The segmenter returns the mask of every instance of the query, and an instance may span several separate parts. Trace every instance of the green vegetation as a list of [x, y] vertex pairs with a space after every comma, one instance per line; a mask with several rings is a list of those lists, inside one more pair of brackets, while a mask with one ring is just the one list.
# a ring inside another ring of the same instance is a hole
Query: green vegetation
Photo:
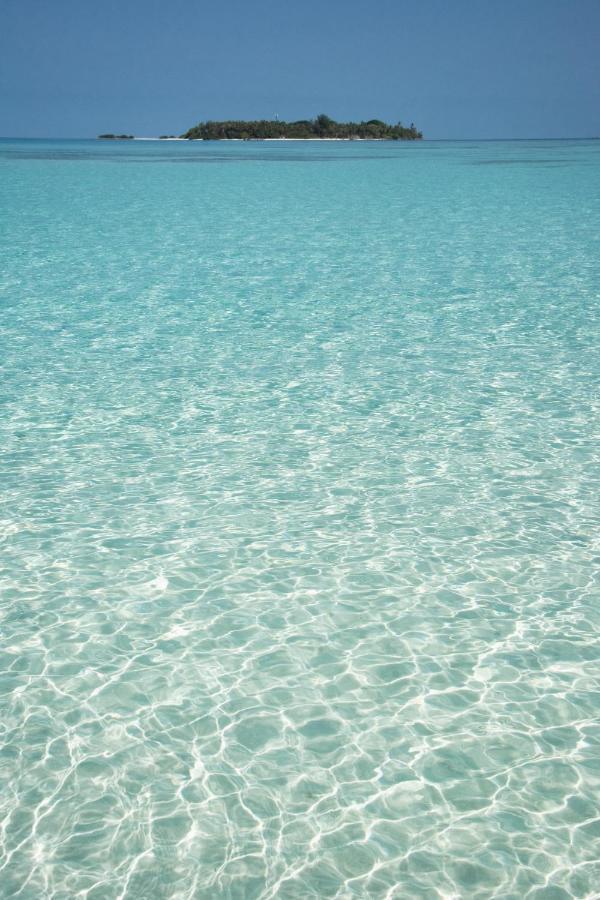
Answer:
[[422, 138], [422, 133], [412, 124], [407, 127], [401, 124], [390, 125], [380, 120], [374, 119], [368, 121], [339, 123], [321, 113], [316, 119], [291, 122], [275, 120], [243, 121], [212, 121], [202, 122], [188, 130], [182, 137], [192, 140], [218, 140], [229, 139], [258, 140], [272, 138], [305, 139], [310, 138], [392, 140], [417, 140]]
[[118, 135], [110, 133], [102, 134], [98, 135], [98, 139], [109, 140], [134, 140], [134, 135], [120, 134]]

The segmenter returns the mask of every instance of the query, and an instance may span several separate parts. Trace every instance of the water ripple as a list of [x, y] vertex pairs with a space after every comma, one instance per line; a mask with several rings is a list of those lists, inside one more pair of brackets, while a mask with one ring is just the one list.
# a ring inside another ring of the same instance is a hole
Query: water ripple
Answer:
[[1, 189], [9, 214], [0, 229], [5, 255], [2, 303], [0, 658], [1, 895], [9, 897], [162, 898], [584, 898], [597, 891], [600, 767], [598, 602], [598, 319], [600, 178], [585, 144], [572, 143], [567, 151], [582, 162], [549, 177], [535, 166], [466, 167], [466, 156], [541, 155], [536, 145], [475, 145], [396, 162], [357, 157], [350, 166], [268, 167], [64, 167], [21, 160]]

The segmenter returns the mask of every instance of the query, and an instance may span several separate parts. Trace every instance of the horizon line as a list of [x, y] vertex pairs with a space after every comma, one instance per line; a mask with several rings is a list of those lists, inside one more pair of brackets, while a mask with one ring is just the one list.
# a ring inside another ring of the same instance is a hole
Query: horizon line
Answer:
[[[458, 138], [424, 137], [416, 141], [406, 141], [406, 143], [441, 142], [461, 142], [470, 141], [491, 142], [496, 141], [567, 140], [600, 140], [600, 135], [571, 135], [567, 136], [550, 136], [538, 137], [532, 136], [518, 137], [514, 136], [492, 137], [478, 137], [474, 136]], [[26, 136], [20, 135], [0, 135], [0, 140], [99, 140], [99, 136], [65, 135]], [[159, 140], [165, 141], [169, 139], [162, 139], [157, 135], [134, 135], [132, 139]], [[200, 141], [175, 136], [183, 141], [191, 143]], [[219, 143], [226, 142], [228, 138], [222, 138], [214, 141]], [[295, 141], [307, 140], [299, 138], [289, 138], [286, 140]], [[362, 142], [368, 142], [369, 138], [364, 138]], [[205, 142], [211, 142], [208, 138]], [[259, 138], [254, 140], [264, 140]]]

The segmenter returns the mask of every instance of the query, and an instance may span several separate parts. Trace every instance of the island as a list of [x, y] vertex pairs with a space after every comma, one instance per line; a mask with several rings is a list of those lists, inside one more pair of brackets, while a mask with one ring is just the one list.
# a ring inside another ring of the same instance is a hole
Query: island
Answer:
[[[162, 134], [158, 140], [202, 140], [206, 141], [227, 140], [347, 140], [401, 140], [408, 141], [421, 140], [423, 135], [412, 122], [408, 127], [400, 123], [390, 124], [378, 119], [356, 122], [338, 122], [323, 113], [311, 120], [301, 120], [290, 122], [278, 119], [270, 120], [230, 120], [220, 121], [210, 120], [199, 123], [178, 137], [174, 135]], [[135, 140], [134, 135], [105, 133], [98, 135], [98, 140]], [[138, 138], [138, 140], [151, 140], [156, 138]]]
[[358, 122], [336, 122], [324, 113], [311, 120], [303, 120], [288, 122], [277, 119], [248, 121], [241, 120], [213, 121], [201, 122], [184, 133], [181, 137], [190, 140], [267, 140], [279, 139], [302, 140], [310, 139], [333, 140], [417, 140], [422, 139], [422, 133], [416, 129], [415, 125], [404, 126], [401, 122], [391, 125], [377, 119]]

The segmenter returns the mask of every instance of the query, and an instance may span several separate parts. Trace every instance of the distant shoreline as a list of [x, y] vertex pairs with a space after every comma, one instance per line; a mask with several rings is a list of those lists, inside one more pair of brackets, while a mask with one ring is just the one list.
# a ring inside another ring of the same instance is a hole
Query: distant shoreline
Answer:
[[[276, 118], [272, 120], [211, 120], [200, 122], [182, 134], [163, 134], [153, 139], [166, 140], [238, 140], [242, 141], [291, 140], [315, 140], [338, 141], [377, 140], [408, 141], [421, 140], [423, 135], [412, 122], [409, 126], [403, 125], [400, 121], [395, 124], [387, 123], [379, 119], [372, 119], [360, 121], [338, 122], [323, 113], [314, 118], [289, 122]], [[126, 133], [105, 133], [97, 135], [99, 139], [112, 140], [126, 140], [145, 139]]]
[[347, 142], [394, 142], [392, 138], [332, 137], [299, 137], [245, 138], [192, 138], [174, 137], [164, 138], [153, 136], [134, 136], [126, 138], [96, 136], [96, 140], [116, 142], [141, 141], [155, 141], [163, 143], [172, 142], [181, 142], [185, 143], [202, 142], [216, 143], [229, 142], [244, 142], [248, 143], [265, 142]]

